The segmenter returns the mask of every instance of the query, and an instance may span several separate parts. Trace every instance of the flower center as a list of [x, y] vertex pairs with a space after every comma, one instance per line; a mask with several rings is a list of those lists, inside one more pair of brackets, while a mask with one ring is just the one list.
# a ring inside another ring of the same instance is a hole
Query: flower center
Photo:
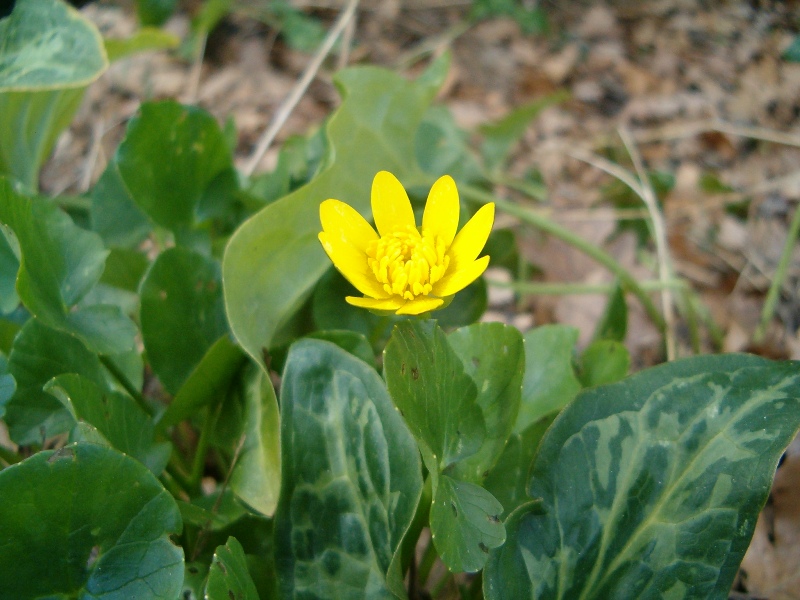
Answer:
[[446, 246], [443, 240], [423, 230], [421, 234], [416, 228], [407, 225], [406, 229], [396, 231], [370, 243], [366, 251], [368, 264], [378, 281], [383, 284], [383, 289], [389, 294], [399, 295], [408, 300], [413, 300], [416, 296], [429, 294], [433, 286], [444, 274], [451, 258], [445, 254]]

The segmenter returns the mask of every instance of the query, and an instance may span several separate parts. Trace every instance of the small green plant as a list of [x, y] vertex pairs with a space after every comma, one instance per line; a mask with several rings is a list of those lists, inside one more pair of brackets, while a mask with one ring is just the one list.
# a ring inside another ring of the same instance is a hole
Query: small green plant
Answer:
[[[642, 300], [657, 323], [660, 315], [636, 281], [609, 256], [519, 204], [492, 196], [494, 181], [541, 195], [541, 185], [507, 176], [504, 163], [525, 125], [552, 97], [482, 129], [483, 153], [473, 152], [445, 107], [431, 104], [449, 69], [445, 55], [414, 81], [372, 66], [351, 67], [334, 76], [343, 99], [318, 134], [286, 143], [274, 172], [246, 177], [234, 167], [229, 134], [204, 110], [170, 101], [143, 103], [83, 209], [34, 194], [47, 143], [29, 152], [25, 128], [0, 128], [0, 147], [24, 155], [0, 164], [0, 412], [10, 439], [0, 442], [0, 596], [22, 600], [40, 598], [418, 598], [423, 587], [435, 597], [507, 598], [726, 598], [765, 501], [779, 458], [800, 427], [800, 365], [741, 354], [683, 358], [629, 376], [630, 358], [624, 346], [628, 294]], [[589, 346], [577, 351], [577, 329], [547, 324], [524, 333], [505, 324], [477, 322], [486, 306], [485, 265], [519, 262], [511, 231], [490, 231], [495, 209], [561, 237], [611, 269], [620, 278]], [[69, 17], [50, 37], [53, 48], [67, 29], [88, 26], [55, 0], [18, 0], [18, 11], [0, 23], [6, 33], [41, 9]], [[9, 91], [18, 71], [38, 53], [28, 33], [0, 46], [0, 89]], [[432, 564], [444, 563], [447, 575], [434, 582]]]

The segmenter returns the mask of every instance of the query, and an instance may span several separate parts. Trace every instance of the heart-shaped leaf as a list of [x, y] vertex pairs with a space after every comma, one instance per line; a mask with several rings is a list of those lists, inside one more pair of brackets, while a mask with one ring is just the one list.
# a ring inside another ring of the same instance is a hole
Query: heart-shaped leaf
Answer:
[[0, 516], [0, 564], [13, 567], [0, 569], [0, 588], [5, 596], [19, 600], [32, 600], [45, 597], [118, 598], [145, 598], [174, 600], [180, 591], [183, 578], [183, 552], [168, 537], [181, 531], [182, 523], [176, 503], [143, 464], [112, 449], [92, 444], [76, 444], [54, 451], [41, 452], [0, 472], [0, 496], [4, 499]]
[[244, 349], [256, 360], [260, 359], [262, 348], [269, 348], [276, 333], [300, 307], [330, 265], [317, 238], [319, 230], [319, 204], [327, 198], [336, 198], [348, 203], [368, 219], [370, 212], [370, 186], [375, 173], [381, 170], [392, 171], [407, 185], [422, 176], [414, 158], [414, 135], [428, 105], [432, 100], [447, 70], [447, 59], [437, 61], [418, 81], [410, 82], [389, 71], [372, 67], [355, 67], [339, 72], [335, 79], [344, 96], [343, 103], [326, 124], [327, 151], [320, 174], [307, 185], [267, 206], [243, 224], [232, 236], [223, 258], [223, 275], [226, 307], [232, 331]]
[[259, 600], [258, 593], [247, 568], [246, 558], [241, 544], [233, 537], [229, 537], [225, 545], [218, 546], [214, 554], [205, 589], [205, 600]]

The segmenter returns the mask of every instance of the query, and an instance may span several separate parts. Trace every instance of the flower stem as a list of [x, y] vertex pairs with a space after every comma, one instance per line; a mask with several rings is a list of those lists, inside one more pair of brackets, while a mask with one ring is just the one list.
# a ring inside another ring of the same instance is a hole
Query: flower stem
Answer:
[[136, 402], [148, 415], [153, 416], [154, 412], [152, 408], [146, 401], [140, 391], [136, 388], [122, 371], [111, 358], [105, 355], [100, 355], [100, 361], [112, 375]]
[[650, 318], [658, 328], [661, 333], [665, 334], [665, 321], [646, 291], [636, 280], [619, 262], [606, 252], [565, 228], [533, 212], [508, 201], [496, 198], [492, 195], [478, 188], [471, 186], [460, 187], [463, 196], [481, 203], [494, 202], [498, 209], [518, 218], [522, 221], [558, 238], [589, 256], [612, 272], [619, 280], [623, 288], [635, 295], [642, 305]]
[[190, 489], [194, 492], [198, 491], [202, 477], [209, 443], [210, 435], [215, 426], [222, 407], [222, 403], [218, 403], [215, 407], [208, 406], [206, 415], [194, 455], [191, 474], [188, 482]]
[[793, 218], [788, 231], [786, 241], [763, 307], [760, 322], [754, 334], [754, 340], [757, 344], [763, 340], [767, 328], [775, 310], [791, 259], [794, 249], [796, 240], [800, 231], [800, 205], [798, 205], [794, 213]]

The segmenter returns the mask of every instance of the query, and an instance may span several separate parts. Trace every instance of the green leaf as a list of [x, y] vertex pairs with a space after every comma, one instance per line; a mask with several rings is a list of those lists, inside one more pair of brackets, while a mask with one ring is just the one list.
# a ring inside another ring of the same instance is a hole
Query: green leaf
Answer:
[[503, 544], [505, 540], [505, 530], [499, 516], [504, 509], [497, 500], [483, 488], [474, 484], [453, 479], [445, 475], [441, 475], [436, 486], [430, 512], [430, 524], [433, 542], [442, 560], [451, 571], [464, 572], [475, 572], [481, 569], [487, 561], [490, 550]]
[[315, 288], [312, 299], [312, 312], [314, 323], [317, 329], [323, 330], [351, 330], [365, 336], [371, 344], [373, 350], [377, 353], [382, 351], [389, 337], [392, 325], [402, 319], [393, 315], [385, 316], [377, 315], [363, 309], [351, 305], [346, 302], [345, 297], [349, 295], [359, 295], [358, 291], [335, 269], [329, 269], [322, 277]]
[[530, 474], [529, 494], [542, 500], [546, 515], [522, 515], [509, 530], [509, 543], [489, 561], [485, 574], [487, 598], [641, 598], [726, 599], [768, 493], [778, 460], [800, 426], [800, 371], [798, 363], [774, 363], [746, 355], [696, 357], [646, 370], [619, 383], [586, 390], [560, 414], [543, 439]]
[[418, 442], [428, 471], [441, 471], [478, 452], [486, 438], [487, 430], [475, 383], [466, 373], [460, 357], [451, 347], [444, 333], [434, 321], [406, 320], [396, 325], [384, 355], [384, 374], [392, 399]]
[[610, 340], [597, 340], [589, 345], [581, 356], [580, 369], [580, 380], [583, 387], [588, 387], [617, 382], [626, 376], [630, 367], [630, 356], [624, 345], [616, 341]]
[[76, 424], [81, 423], [88, 423], [114, 448], [140, 461], [157, 476], [161, 474], [170, 456], [172, 446], [168, 443], [155, 443], [154, 438], [155, 429], [151, 419], [129, 396], [116, 392], [105, 391], [86, 378], [71, 373], [57, 376], [45, 385], [44, 390], [55, 396], [71, 414]]
[[224, 397], [234, 377], [240, 370], [246, 359], [241, 349], [231, 341], [228, 335], [224, 335], [212, 345], [188, 377], [161, 417], [158, 424], [159, 429], [164, 429], [194, 416], [204, 407]]
[[502, 453], [483, 483], [484, 488], [493, 495], [504, 508], [502, 516], [507, 516], [519, 506], [530, 500], [527, 491], [528, 473], [542, 437], [556, 416], [552, 414], [539, 420], [520, 433], [512, 433]]
[[418, 162], [425, 171], [435, 176], [446, 173], [452, 176], [457, 182], [471, 183], [481, 179], [481, 168], [471, 151], [468, 142], [469, 135], [458, 126], [449, 108], [443, 105], [434, 105], [428, 109], [417, 131], [415, 142], [415, 150]]
[[280, 423], [279, 408], [273, 387], [267, 375], [255, 365], [251, 364], [243, 379], [242, 392], [244, 407], [243, 433], [245, 437], [239, 458], [231, 474], [230, 487], [239, 499], [253, 509], [267, 516], [272, 516], [277, 505], [280, 488]]
[[5, 412], [5, 406], [15, 393], [16, 389], [16, 382], [13, 376], [9, 371], [8, 362], [4, 354], [0, 351], [0, 418], [2, 418]]
[[281, 403], [282, 475], [281, 497], [275, 520], [275, 557], [283, 594], [287, 597], [313, 595], [318, 598], [344, 599], [404, 597], [399, 561], [400, 544], [414, 516], [423, 484], [416, 446], [376, 371], [329, 342], [305, 339], [292, 345], [283, 377]]
[[410, 82], [389, 71], [371, 67], [356, 67], [339, 72], [334, 79], [345, 97], [342, 104], [329, 120], [326, 127], [328, 143], [321, 173], [307, 185], [266, 207], [243, 224], [231, 237], [223, 261], [226, 306], [232, 331], [243, 348], [257, 361], [263, 348], [270, 346], [275, 334], [302, 305], [319, 279], [331, 265], [317, 238], [319, 230], [319, 204], [327, 198], [337, 198], [349, 204], [368, 219], [370, 215], [370, 186], [375, 173], [383, 169], [391, 171], [408, 185], [421, 176], [414, 160], [414, 134], [447, 69], [447, 59], [437, 61], [417, 82]]
[[143, 51], [163, 50], [177, 48], [181, 39], [172, 33], [156, 27], [143, 27], [135, 32], [132, 36], [123, 39], [117, 38], [106, 38], [104, 42], [109, 61], [115, 61]]
[[486, 310], [488, 302], [487, 287], [486, 281], [481, 277], [456, 294], [448, 305], [443, 309], [436, 312], [436, 318], [441, 327], [445, 328], [460, 327], [475, 323]]
[[796, 36], [793, 41], [787, 49], [783, 52], [782, 57], [785, 60], [789, 62], [800, 62], [800, 36]]
[[258, 592], [248, 571], [245, 554], [240, 543], [233, 537], [229, 537], [225, 545], [218, 546], [215, 552], [209, 572], [208, 579], [205, 590], [205, 600], [259, 600]]
[[181, 105], [172, 101], [146, 103], [141, 106], [139, 114], [129, 121], [125, 136], [114, 157], [122, 180], [135, 204], [156, 223], [179, 233], [195, 225], [197, 207], [206, 191], [222, 177], [232, 184], [215, 190], [222, 198], [235, 192], [236, 179], [233, 170], [231, 154], [220, 126], [212, 116], [200, 108]]
[[169, 535], [181, 532], [181, 518], [174, 500], [148, 470], [139, 462], [111, 449], [91, 444], [77, 444], [54, 451], [41, 452], [0, 472], [0, 495], [4, 500], [0, 518], [0, 564], [15, 566], [1, 569], [0, 587], [7, 597], [22, 600], [50, 597], [113, 598], [145, 598], [174, 600], [180, 591], [183, 577], [183, 551], [169, 540]]
[[17, 2], [11, 15], [0, 21], [0, 37], [3, 41], [0, 51], [0, 91], [23, 91], [85, 86], [98, 78], [107, 67], [107, 61], [98, 30], [93, 24], [65, 3], [55, 0], [24, 0]]
[[479, 130], [484, 139], [481, 151], [487, 167], [491, 171], [499, 169], [506, 159], [513, 145], [523, 136], [531, 121], [537, 117], [541, 111], [550, 106], [563, 102], [570, 97], [567, 91], [559, 91], [538, 99], [530, 103], [516, 108], [500, 120], [494, 123], [481, 126]]
[[618, 281], [609, 296], [604, 312], [598, 324], [593, 337], [596, 340], [611, 340], [619, 342], [623, 342], [627, 334], [628, 314], [628, 310], [624, 292]]
[[141, 280], [150, 264], [146, 256], [139, 251], [122, 248], [115, 248], [110, 250], [105, 262], [105, 269], [101, 278], [101, 283], [121, 289], [138, 295]]
[[516, 328], [497, 323], [481, 323], [459, 329], [448, 336], [448, 342], [460, 359], [466, 373], [473, 381], [477, 390], [476, 400], [481, 409], [486, 427], [486, 436], [480, 449], [473, 455], [454, 465], [453, 474], [458, 478], [477, 483], [481, 483], [502, 452], [517, 420], [519, 410], [525, 358], [522, 336]]
[[375, 356], [372, 348], [369, 342], [364, 335], [354, 331], [344, 330], [324, 330], [310, 333], [307, 337], [331, 342], [342, 348], [371, 366], [375, 367]]
[[22, 0], [17, 2], [11, 15], [0, 21], [0, 129], [0, 174], [7, 173], [31, 190], [37, 189], [39, 170], [58, 136], [70, 122], [81, 101], [84, 89], [104, 72], [108, 64], [100, 35], [94, 25], [65, 3], [57, 0]]
[[143, 340], [152, 367], [167, 390], [175, 395], [208, 350], [227, 330], [223, 301], [220, 269], [217, 262], [185, 248], [173, 247], [161, 253], [151, 267], [141, 285], [141, 324]]
[[175, 11], [177, 4], [177, 0], [136, 0], [137, 15], [141, 24], [151, 26], [161, 26]]
[[16, 253], [0, 230], [0, 314], [6, 314], [11, 312], [16, 309], [20, 301], [15, 289], [16, 283], [16, 279], [19, 268], [19, 260], [17, 256], [18, 248]]
[[73, 309], [97, 282], [102, 274], [107, 254], [99, 237], [78, 227], [70, 218], [52, 203], [38, 198], [31, 199], [17, 194], [7, 181], [0, 179], [0, 222], [13, 232], [15, 245], [19, 248], [21, 259], [16, 288], [20, 298], [28, 310], [48, 325], [75, 335], [94, 350], [106, 354], [123, 352], [133, 347], [136, 328], [132, 321], [115, 306], [107, 305], [83, 306], [77, 310]]
[[115, 160], [111, 160], [93, 189], [91, 197], [90, 218], [92, 229], [101, 236], [106, 245], [112, 247], [131, 248], [136, 246], [146, 238], [152, 229], [152, 225], [148, 218], [136, 204], [126, 187]]
[[15, 339], [9, 358], [8, 370], [17, 382], [17, 391], [8, 404], [5, 419], [9, 427], [11, 438], [18, 444], [42, 444], [44, 440], [54, 435], [68, 431], [74, 422], [68, 411], [51, 395], [43, 391], [44, 385], [53, 378], [64, 373], [76, 373], [90, 380], [105, 390], [110, 390], [104, 370], [96, 354], [90, 352], [80, 341], [65, 333], [50, 328], [33, 317], [22, 328]]
[[559, 410], [572, 400], [581, 388], [580, 384], [575, 375], [572, 364], [572, 352], [578, 337], [578, 329], [560, 325], [546, 325], [531, 330], [524, 335], [525, 353], [525, 374], [523, 380], [522, 400], [518, 418], [514, 431], [520, 433], [544, 416]]

